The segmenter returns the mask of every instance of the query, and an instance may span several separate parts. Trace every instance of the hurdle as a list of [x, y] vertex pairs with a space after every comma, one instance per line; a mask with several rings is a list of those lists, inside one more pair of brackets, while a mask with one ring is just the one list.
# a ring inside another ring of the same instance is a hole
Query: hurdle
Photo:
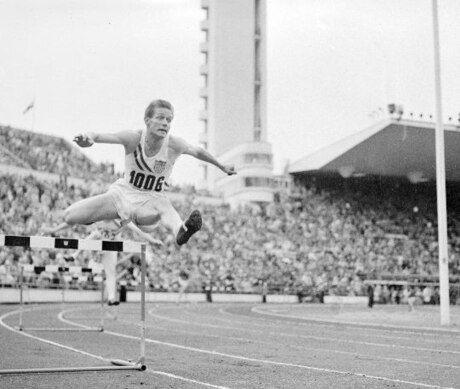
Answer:
[[[101, 296], [100, 307], [100, 327], [87, 327], [83, 328], [73, 327], [25, 327], [23, 323], [24, 297], [23, 298], [24, 282], [24, 271], [31, 271], [37, 274], [43, 271], [58, 273], [62, 276], [62, 273], [69, 272], [73, 274], [80, 273], [93, 273], [93, 269], [77, 266], [63, 267], [59, 267], [55, 265], [38, 266], [28, 265], [21, 265], [19, 281], [20, 291], [20, 301], [19, 324], [16, 328], [20, 331], [30, 330], [31, 331], [48, 331], [55, 332], [60, 331], [79, 332], [104, 331], [104, 276], [94, 276], [94, 282], [100, 283]], [[62, 304], [65, 304], [65, 291], [66, 289], [65, 284], [61, 290], [62, 298]]]
[[[27, 369], [16, 369], [0, 370], [0, 374], [41, 373], [68, 372], [88, 371], [111, 370], [137, 370], [146, 371], [145, 358], [145, 333], [146, 329], [145, 322], [145, 295], [146, 263], [145, 259], [146, 247], [145, 243], [129, 241], [96, 240], [82, 239], [60, 238], [37, 236], [0, 235], [0, 247], [9, 247], [16, 246], [28, 248], [53, 249], [74, 249], [94, 251], [106, 251], [129, 252], [140, 253], [141, 257], [141, 318], [139, 326], [140, 328], [140, 356], [133, 362], [132, 360], [110, 359], [112, 366], [80, 367], [33, 368]], [[21, 288], [20, 294], [21, 306], [23, 303], [22, 287], [23, 279], [23, 268], [21, 268], [20, 282]], [[22, 306], [20, 308], [20, 319], [19, 330], [23, 326], [22, 319]], [[103, 310], [103, 299], [101, 299], [101, 305]]]

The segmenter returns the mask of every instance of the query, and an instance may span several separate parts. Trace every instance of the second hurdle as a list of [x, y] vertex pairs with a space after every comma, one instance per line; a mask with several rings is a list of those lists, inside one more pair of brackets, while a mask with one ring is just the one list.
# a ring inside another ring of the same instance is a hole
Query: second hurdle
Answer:
[[[94, 274], [96, 269], [77, 266], [62, 267], [55, 265], [36, 266], [32, 265], [21, 265], [19, 280], [20, 305], [19, 320], [19, 324], [17, 328], [21, 331], [27, 330], [36, 331], [104, 331], [104, 273], [102, 270], [102, 275]], [[86, 279], [88, 274], [94, 275], [93, 280], [96, 284], [97, 282], [100, 286], [100, 326], [92, 328], [66, 327], [62, 328], [50, 327], [25, 327], [23, 321], [24, 297], [24, 274], [25, 272], [41, 274], [43, 271], [51, 273], [58, 273], [64, 281], [61, 288], [62, 302], [64, 305], [65, 301], [65, 292], [67, 288], [67, 282], [74, 276], [78, 274], [80, 279], [84, 273], [85, 274], [84, 278]], [[65, 273], [69, 273], [73, 275], [63, 274]]]

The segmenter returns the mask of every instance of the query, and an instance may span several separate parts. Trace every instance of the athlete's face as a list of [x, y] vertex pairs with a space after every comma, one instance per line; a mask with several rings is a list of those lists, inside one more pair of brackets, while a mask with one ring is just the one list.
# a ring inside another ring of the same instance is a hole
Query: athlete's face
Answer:
[[154, 135], [160, 137], [165, 137], [169, 132], [171, 123], [173, 119], [173, 115], [172, 111], [166, 108], [155, 108], [154, 115], [150, 118], [146, 118], [146, 123], [148, 131]]

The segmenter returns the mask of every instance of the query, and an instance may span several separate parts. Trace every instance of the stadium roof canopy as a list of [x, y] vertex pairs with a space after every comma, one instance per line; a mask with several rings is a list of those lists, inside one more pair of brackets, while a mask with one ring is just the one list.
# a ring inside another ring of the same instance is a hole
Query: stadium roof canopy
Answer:
[[[289, 167], [289, 173], [296, 175], [316, 172], [329, 173], [338, 173], [343, 177], [370, 175], [374, 175], [394, 177], [407, 177], [411, 182], [436, 181], [435, 130], [435, 124], [429, 122], [389, 119], [339, 141], [293, 163]], [[444, 125], [445, 141], [446, 181], [460, 181], [460, 130], [457, 125]]]

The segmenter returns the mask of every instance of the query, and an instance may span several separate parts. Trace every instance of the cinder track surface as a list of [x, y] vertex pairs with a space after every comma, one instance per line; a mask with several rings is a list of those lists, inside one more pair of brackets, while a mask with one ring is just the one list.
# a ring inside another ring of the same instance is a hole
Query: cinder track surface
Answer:
[[[451, 307], [451, 326], [447, 328], [439, 326], [439, 307], [421, 306], [414, 312], [408, 312], [407, 306], [375, 306], [372, 310], [362, 306], [298, 304], [151, 304], [147, 305], [146, 359], [147, 371], [108, 371], [98, 372], [19, 374], [0, 376], [0, 388], [207, 388], [460, 388], [460, 307]], [[27, 306], [24, 315], [24, 333], [13, 329], [18, 323], [18, 306], [8, 305], [0, 306], [0, 341], [3, 347], [0, 369], [52, 367], [108, 366], [110, 358], [137, 359], [140, 353], [139, 340], [140, 304], [121, 304], [117, 309], [107, 309], [104, 332], [43, 332], [27, 331], [27, 327], [58, 327], [97, 326], [99, 322], [99, 306], [95, 304], [77, 305], [47, 305]]]

